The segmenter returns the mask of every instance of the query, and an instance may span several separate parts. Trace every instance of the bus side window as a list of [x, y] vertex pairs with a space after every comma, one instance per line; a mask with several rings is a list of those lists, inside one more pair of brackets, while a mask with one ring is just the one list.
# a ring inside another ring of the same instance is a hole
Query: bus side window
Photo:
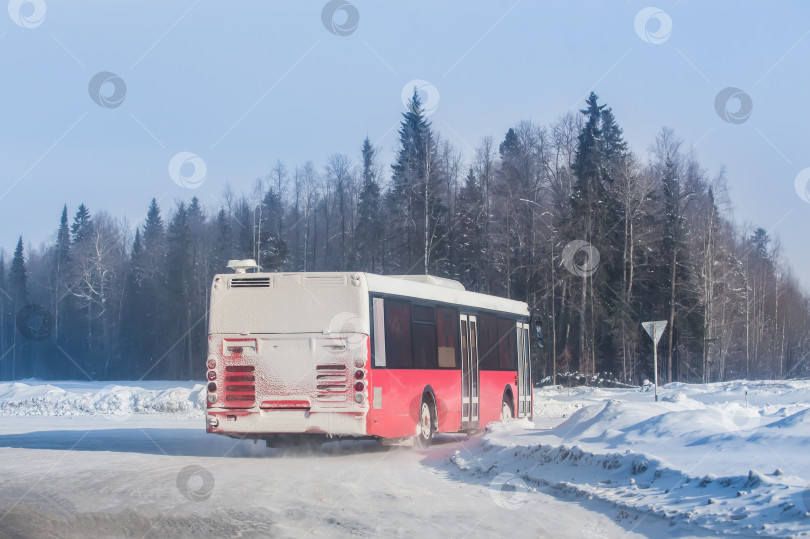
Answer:
[[437, 308], [437, 315], [438, 355], [438, 368], [458, 368], [457, 358], [458, 356], [456, 348], [457, 336], [459, 334], [458, 325], [459, 317], [457, 311], [444, 308]]
[[385, 299], [385, 351], [387, 368], [412, 368], [411, 314], [409, 302]]
[[516, 321], [512, 319], [498, 318], [499, 356], [499, 367], [503, 370], [516, 370]]
[[498, 332], [497, 319], [493, 316], [484, 314], [480, 314], [478, 320], [479, 342], [479, 350], [480, 360], [479, 362], [480, 370], [499, 370]]
[[413, 368], [432, 369], [437, 368], [437, 343], [435, 309], [428, 306], [413, 305], [413, 323], [412, 327], [413, 341]]
[[385, 342], [384, 307], [384, 298], [373, 298], [373, 330], [374, 356], [373, 358], [375, 367], [386, 367]]

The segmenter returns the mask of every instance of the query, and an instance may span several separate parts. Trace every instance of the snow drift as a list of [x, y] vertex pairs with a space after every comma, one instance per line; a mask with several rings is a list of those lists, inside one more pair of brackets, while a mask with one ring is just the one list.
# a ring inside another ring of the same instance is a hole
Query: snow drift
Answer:
[[806, 381], [780, 382], [756, 381], [701, 385], [671, 384], [663, 387], [658, 404], [646, 390], [592, 388], [545, 388], [536, 392], [535, 416], [542, 421], [546, 412], [569, 418], [552, 429], [541, 430], [526, 424], [491, 425], [492, 433], [482, 442], [483, 453], [474, 457], [457, 452], [451, 460], [462, 469], [490, 475], [512, 474], [518, 489], [527, 489], [530, 484], [546, 485], [581, 496], [597, 498], [620, 507], [646, 512], [725, 533], [781, 535], [810, 534], [810, 459], [805, 458], [810, 448], [810, 383]]
[[60, 382], [56, 385], [34, 380], [27, 380], [23, 382], [0, 383], [0, 415], [28, 416], [37, 415], [65, 416], [72, 415], [105, 415], [124, 418], [134, 413], [143, 414], [179, 414], [185, 417], [202, 417], [205, 409], [205, 385], [189, 382], [184, 384], [177, 382]]

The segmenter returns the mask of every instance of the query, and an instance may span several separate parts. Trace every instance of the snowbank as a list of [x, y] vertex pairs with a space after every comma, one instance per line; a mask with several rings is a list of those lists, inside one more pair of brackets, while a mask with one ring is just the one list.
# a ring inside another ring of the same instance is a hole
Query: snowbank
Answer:
[[569, 418], [552, 429], [541, 430], [526, 424], [492, 425], [480, 456], [457, 452], [451, 459], [459, 468], [497, 477], [512, 477], [511, 488], [528, 492], [531, 484], [547, 485], [577, 495], [597, 498], [620, 507], [644, 511], [725, 533], [781, 535], [810, 534], [810, 388], [810, 382], [740, 381], [705, 385], [670, 384], [659, 389], [659, 403], [645, 390], [590, 388], [545, 388], [535, 391], [535, 418], [542, 424], [545, 414]]
[[0, 415], [26, 416], [39, 415], [67, 416], [72, 415], [105, 415], [124, 418], [134, 414], [176, 414], [185, 417], [202, 417], [205, 407], [205, 385], [189, 382], [60, 382], [52, 384], [35, 380], [27, 380], [23, 382], [0, 383]]

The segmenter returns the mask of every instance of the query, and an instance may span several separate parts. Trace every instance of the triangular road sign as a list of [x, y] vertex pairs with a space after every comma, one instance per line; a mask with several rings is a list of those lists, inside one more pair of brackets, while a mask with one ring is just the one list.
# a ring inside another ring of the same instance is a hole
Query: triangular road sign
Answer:
[[667, 325], [667, 321], [651, 321], [649, 322], [643, 322], [642, 326], [649, 335], [653, 340], [656, 347]]

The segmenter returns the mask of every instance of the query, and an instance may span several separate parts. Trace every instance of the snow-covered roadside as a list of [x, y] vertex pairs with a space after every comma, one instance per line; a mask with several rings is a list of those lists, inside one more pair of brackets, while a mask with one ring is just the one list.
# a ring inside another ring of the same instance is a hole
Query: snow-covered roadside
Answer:
[[[535, 391], [535, 425], [524, 421], [490, 425], [490, 434], [460, 446], [444, 445], [450, 454], [437, 462], [412, 460], [412, 471], [439, 473], [446, 480], [478, 486], [476, 497], [492, 501], [498, 510], [525, 509], [518, 516], [549, 502], [547, 492], [561, 492], [559, 503], [576, 495], [589, 509], [601, 505], [616, 508], [612, 521], [622, 529], [648, 534], [665, 519], [671, 520], [676, 535], [697, 525], [722, 534], [810, 535], [810, 458], [810, 381], [755, 381], [700, 385], [670, 384], [660, 389], [661, 402], [655, 403], [651, 391], [637, 389], [545, 388]], [[0, 383], [0, 431], [4, 440], [0, 462], [5, 474], [17, 469], [18, 454], [51, 459], [35, 449], [70, 454], [92, 451], [95, 463], [101, 448], [112, 458], [135, 459], [145, 470], [164, 455], [183, 459], [223, 457], [256, 459], [267, 455], [265, 448], [205, 434], [199, 422], [204, 410], [204, 385], [191, 382], [26, 382]], [[376, 461], [378, 447], [365, 454], [361, 449], [358, 458]], [[105, 427], [103, 418], [123, 421], [115, 428]], [[236, 460], [222, 463], [224, 475]], [[72, 481], [74, 471], [65, 470], [66, 480]], [[438, 489], [441, 483], [430, 483], [429, 491]], [[89, 509], [95, 500], [86, 496]], [[643, 521], [645, 512], [656, 515]], [[408, 506], [403, 512], [422, 510]], [[226, 489], [223, 478], [217, 488]], [[440, 444], [435, 451], [445, 453]]]
[[451, 459], [461, 469], [489, 475], [501, 485], [508, 485], [512, 502], [519, 504], [532, 484], [548, 485], [561, 490], [595, 498], [626, 508], [698, 525], [723, 533], [783, 535], [810, 534], [810, 382], [741, 381], [703, 385], [670, 384], [660, 389], [661, 400], [656, 404], [649, 392], [638, 390], [587, 388], [555, 388], [536, 390], [535, 414], [539, 424], [549, 424], [549, 415], [569, 418], [551, 429], [538, 429], [525, 422], [490, 426], [493, 432], [485, 438], [481, 455], [457, 453]]
[[50, 383], [36, 380], [26, 380], [22, 382], [0, 382], [0, 415], [29, 416], [103, 415], [122, 419], [134, 414], [171, 414], [189, 418], [203, 417], [205, 406], [205, 385], [191, 382], [164, 381], [80, 382], [63, 381]]

